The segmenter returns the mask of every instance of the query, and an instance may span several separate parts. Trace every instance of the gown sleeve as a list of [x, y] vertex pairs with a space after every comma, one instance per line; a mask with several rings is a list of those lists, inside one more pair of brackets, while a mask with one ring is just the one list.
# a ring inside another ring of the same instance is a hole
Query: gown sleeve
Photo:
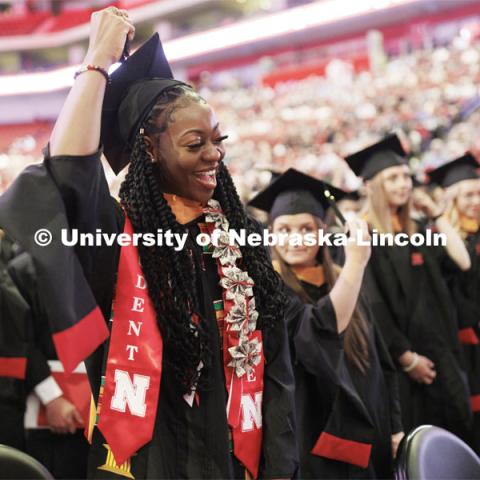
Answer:
[[[7, 237], [2, 234], [0, 238], [0, 377], [19, 380], [25, 379], [25, 367], [28, 349], [28, 343], [27, 330], [30, 320], [31, 311], [29, 306], [19, 291], [11, 275], [8, 271], [7, 266], [11, 258], [5, 254], [4, 246], [7, 241]], [[0, 395], [0, 402], [3, 397], [4, 391]]]
[[[94, 285], [97, 278], [104, 279], [98, 270], [107, 271], [109, 279], [113, 274], [114, 254], [109, 254], [110, 263], [104, 261], [97, 270], [99, 249], [95, 247], [73, 247], [65, 245], [63, 241], [65, 232], [71, 234], [73, 228], [85, 233], [90, 233], [99, 228], [108, 233], [117, 233], [118, 227], [113, 200], [110, 196], [100, 160], [101, 151], [85, 156], [63, 156], [49, 157], [48, 148], [43, 164], [29, 166], [20, 174], [0, 198], [0, 225], [32, 258], [37, 277], [38, 293], [48, 319], [57, 353], [67, 372], [72, 370], [102, 344], [108, 335], [108, 330], [99, 305], [99, 297], [109, 297], [103, 295], [105, 288], [97, 282], [100, 292], [96, 292]], [[52, 234], [49, 246], [39, 245], [35, 233], [45, 228]], [[113, 282], [102, 282], [108, 288]]]
[[23, 297], [29, 304], [31, 311], [26, 327], [28, 339], [27, 362], [26, 376], [25, 380], [27, 392], [31, 391], [38, 384], [50, 376], [50, 369], [48, 365], [47, 357], [40, 347], [38, 340], [39, 335], [46, 335], [48, 330], [45, 326], [46, 319], [42, 315], [37, 292], [36, 278], [32, 261], [27, 253], [23, 252], [9, 262], [8, 271]]
[[305, 303], [292, 292], [290, 296], [290, 302], [287, 317], [288, 332], [292, 347], [293, 362], [300, 363], [310, 373], [316, 376], [321, 372], [326, 374], [332, 380], [336, 382], [338, 369], [343, 357], [343, 337], [337, 332], [337, 321], [335, 311], [329, 295], [324, 296], [315, 304]]
[[[455, 275], [462, 272], [460, 268], [450, 256], [447, 251], [446, 247], [440, 244], [441, 245], [431, 245], [427, 247], [429, 252], [437, 262], [439, 266], [443, 276], [447, 276]], [[417, 222], [417, 227], [418, 231], [425, 235], [427, 230], [429, 230], [434, 234], [439, 232], [436, 225], [429, 222], [423, 222], [419, 221], [421, 222]]]
[[[69, 227], [77, 230], [81, 233], [94, 233], [99, 229], [104, 233], [118, 233], [119, 230], [115, 206], [115, 200], [111, 197], [101, 162], [101, 149], [90, 155], [82, 156], [49, 156], [47, 146], [45, 161], [45, 165], [51, 177], [55, 183], [60, 193], [64, 205]], [[76, 246], [75, 251], [88, 280], [91, 284], [99, 248], [86, 246], [82, 247]]]
[[[75, 228], [84, 233], [95, 233], [98, 228], [103, 233], [111, 234], [118, 233], [123, 230], [124, 218], [123, 212], [117, 201], [111, 197], [101, 162], [102, 149], [89, 155], [83, 156], [56, 156], [50, 157], [47, 146], [45, 164], [51, 177], [57, 186], [64, 205], [70, 228]], [[105, 320], [109, 318], [114, 289], [120, 249], [116, 246], [112, 247], [104, 245], [93, 247], [75, 247], [75, 252], [89, 286]], [[87, 367], [93, 392], [96, 397], [100, 387], [99, 371], [101, 371], [104, 352], [102, 348], [97, 348], [85, 362]]]
[[265, 356], [266, 362], [264, 380], [264, 393], [263, 468], [261, 474], [261, 478], [293, 478], [298, 466], [295, 430], [294, 396], [295, 384], [293, 370], [291, 365], [288, 341], [285, 323], [280, 321], [276, 326], [265, 332]]
[[70, 228], [76, 228], [83, 232], [95, 232], [95, 228], [103, 228], [106, 217], [109, 213], [111, 221], [115, 219], [114, 205], [113, 200], [110, 196], [109, 190], [101, 162], [102, 151], [99, 150], [89, 155], [81, 156], [49, 156], [49, 150], [47, 146], [45, 160], [45, 165], [60, 193], [64, 204]]

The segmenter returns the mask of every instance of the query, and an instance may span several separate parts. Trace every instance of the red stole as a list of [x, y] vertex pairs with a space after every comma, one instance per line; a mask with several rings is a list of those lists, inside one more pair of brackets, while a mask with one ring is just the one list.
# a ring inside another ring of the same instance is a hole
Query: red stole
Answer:
[[[145, 281], [140, 267], [138, 251], [132, 244], [121, 248], [117, 282], [112, 313], [112, 327], [103, 394], [98, 410], [99, 418], [98, 427], [109, 444], [117, 464], [121, 465], [141, 447], [150, 441], [152, 437], [160, 391], [163, 343], [156, 319], [156, 314], [148, 294]], [[134, 232], [130, 221], [126, 215], [124, 233], [130, 234]]]
[[[121, 465], [139, 449], [151, 440], [153, 432], [160, 393], [163, 343], [156, 319], [156, 313], [148, 294], [136, 247], [129, 245], [121, 248], [116, 289], [113, 305], [111, 334], [104, 385], [101, 393], [97, 410], [99, 416], [98, 427], [108, 443], [117, 465]], [[239, 349], [239, 332], [225, 325], [223, 351], [226, 388], [228, 393], [227, 418], [232, 432], [235, 457], [257, 478], [262, 446], [262, 410], [264, 359], [261, 331], [255, 329], [247, 334], [246, 350]], [[225, 314], [229, 315], [233, 307], [237, 308], [239, 300], [244, 302], [244, 311], [239, 313], [249, 319], [249, 309], [255, 312], [253, 294], [237, 296], [234, 302], [228, 295], [229, 288], [224, 287], [223, 297]], [[238, 358], [244, 358], [251, 367], [245, 374], [239, 376], [230, 362]], [[235, 266], [235, 262], [222, 266], [222, 259], [217, 258], [218, 272], [221, 279], [227, 278], [224, 269]], [[130, 221], [126, 215], [124, 233], [133, 235], [133, 229]], [[215, 227], [210, 223], [209, 231]], [[180, 396], [178, 401], [184, 401]]]

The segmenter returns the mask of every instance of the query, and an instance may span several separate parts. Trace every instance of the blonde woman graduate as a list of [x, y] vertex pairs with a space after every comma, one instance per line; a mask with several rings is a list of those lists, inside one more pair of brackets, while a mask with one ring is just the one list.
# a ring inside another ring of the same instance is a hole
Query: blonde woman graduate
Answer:
[[[293, 304], [301, 314], [288, 316], [288, 326], [296, 384], [296, 405], [301, 478], [391, 478], [393, 457], [397, 444], [403, 435], [400, 417], [396, 372], [385, 345], [373, 319], [369, 307], [360, 296], [363, 273], [370, 255], [370, 247], [358, 245], [352, 240], [345, 245], [345, 263], [342, 269], [333, 263], [328, 245], [321, 245], [319, 229], [326, 234], [325, 217], [330, 204], [323, 192], [327, 190], [339, 200], [343, 192], [294, 169], [290, 169], [249, 202], [253, 206], [269, 213], [269, 231], [286, 241], [273, 247], [274, 265], [288, 288]], [[366, 222], [352, 219], [348, 223], [351, 237], [361, 233], [367, 243], [369, 239]]]
[[427, 173], [431, 183], [444, 189], [447, 205], [445, 216], [461, 236], [468, 250], [472, 266], [468, 271], [450, 276], [449, 283], [458, 313], [458, 335], [465, 357], [471, 395], [470, 400], [471, 408], [474, 415], [474, 424], [472, 432], [472, 446], [480, 453], [480, 301], [480, 182], [479, 165], [473, 154], [468, 153]]
[[[444, 278], [446, 271], [468, 270], [471, 262], [462, 240], [453, 227], [443, 215], [443, 208], [420, 190], [412, 197], [412, 174], [408, 165], [406, 154], [397, 135], [390, 135], [381, 141], [346, 158], [354, 173], [365, 181], [368, 199], [366, 218], [371, 230], [381, 233], [406, 235], [407, 245], [374, 246], [366, 277], [369, 292], [383, 301], [374, 303], [374, 318], [383, 334], [393, 360], [402, 371], [400, 378], [400, 390], [403, 424], [406, 432], [421, 424], [437, 425], [466, 438], [472, 422], [469, 401], [469, 393], [462, 367], [462, 355], [457, 334], [456, 309]], [[410, 216], [412, 204], [446, 237], [446, 246], [429, 246], [411, 236], [419, 233], [428, 239], [426, 226], [413, 221]]]

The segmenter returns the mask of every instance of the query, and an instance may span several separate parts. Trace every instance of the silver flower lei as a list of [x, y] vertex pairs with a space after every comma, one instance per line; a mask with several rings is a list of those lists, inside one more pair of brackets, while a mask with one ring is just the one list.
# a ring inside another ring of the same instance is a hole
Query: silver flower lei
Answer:
[[227, 365], [235, 369], [236, 376], [241, 377], [250, 371], [261, 362], [262, 344], [257, 338], [249, 339], [247, 335], [255, 330], [258, 316], [253, 295], [253, 289], [254, 283], [246, 271], [241, 270], [235, 263], [242, 255], [239, 247], [235, 245], [230, 245], [229, 226], [228, 220], [223, 213], [219, 203], [211, 199], [204, 210], [206, 223], [212, 224], [220, 231], [214, 246], [212, 256], [220, 262], [222, 274], [219, 284], [225, 290], [225, 298], [233, 301], [233, 305], [229, 308], [225, 318], [227, 325], [227, 331], [234, 332], [238, 337], [238, 345], [228, 348], [231, 360]]

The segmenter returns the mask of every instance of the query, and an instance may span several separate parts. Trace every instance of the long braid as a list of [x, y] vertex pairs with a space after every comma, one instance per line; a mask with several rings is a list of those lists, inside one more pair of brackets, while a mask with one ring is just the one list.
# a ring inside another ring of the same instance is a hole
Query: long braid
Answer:
[[[208, 353], [208, 336], [202, 321], [197, 324], [192, 322], [192, 312], [197, 313], [198, 299], [196, 295], [196, 286], [191, 274], [192, 264], [190, 257], [183, 252], [177, 252], [171, 247], [147, 247], [139, 243], [139, 254], [148, 287], [149, 294], [157, 314], [157, 319], [165, 345], [165, 363], [169, 365], [179, 383], [188, 391], [195, 382], [197, 367], [201, 360], [207, 368], [209, 364], [209, 357], [200, 353]], [[138, 135], [133, 149], [131, 166], [120, 192], [120, 199], [132, 223], [135, 233], [155, 233], [159, 230], [164, 232], [169, 230], [173, 233], [182, 233], [186, 230], [177, 222], [168, 204], [161, 193], [153, 171], [153, 166], [147, 153], [144, 138]]]
[[[138, 248], [141, 263], [164, 343], [165, 352], [164, 361], [186, 393], [198, 380], [197, 367], [201, 361], [205, 367], [199, 383], [209, 382], [204, 377], [211, 362], [212, 354], [205, 320], [201, 317], [194, 264], [187, 248], [176, 252], [173, 247], [146, 247], [140, 243]], [[159, 186], [157, 167], [151, 162], [143, 136], [137, 135], [131, 155], [131, 162], [127, 176], [120, 189], [120, 198], [136, 233], [155, 233], [159, 231], [183, 234], [187, 229], [178, 223]], [[244, 265], [255, 283], [254, 292], [259, 319], [259, 327], [265, 329], [282, 320], [285, 306], [285, 298], [281, 292], [280, 281], [271, 266], [266, 249], [245, 246], [241, 248]], [[227, 169], [222, 163], [217, 177], [218, 183], [214, 196], [219, 201], [232, 229], [246, 228], [248, 234], [258, 231], [256, 225], [247, 217]], [[185, 100], [186, 95], [192, 96], [193, 91], [183, 86], [176, 86], [168, 89], [161, 95], [145, 125], [146, 131], [164, 131], [167, 127], [175, 107]], [[198, 323], [192, 319], [193, 312], [198, 316]], [[158, 129], [158, 119], [164, 124]]]

